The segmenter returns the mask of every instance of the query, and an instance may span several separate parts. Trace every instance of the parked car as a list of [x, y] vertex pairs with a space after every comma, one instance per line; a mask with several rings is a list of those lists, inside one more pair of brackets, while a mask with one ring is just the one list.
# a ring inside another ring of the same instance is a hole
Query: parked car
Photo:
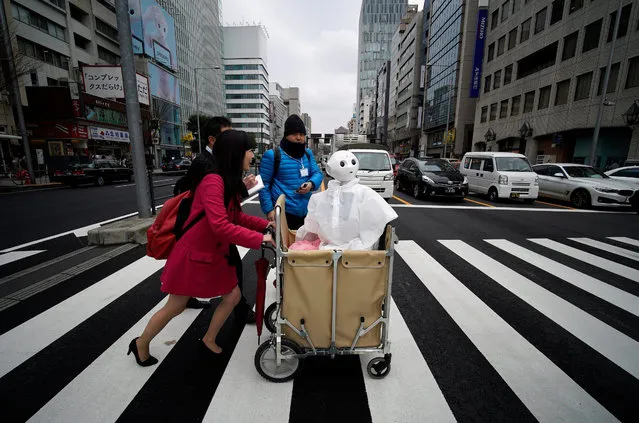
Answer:
[[162, 165], [162, 172], [187, 172], [191, 165], [191, 160], [182, 158], [183, 159], [178, 159], [170, 161], [167, 165]]
[[534, 203], [538, 196], [539, 190], [539, 177], [532, 169], [529, 161], [523, 154], [503, 152], [472, 152], [464, 155], [460, 169], [461, 174], [467, 177], [470, 191], [480, 194], [487, 194], [490, 201], [496, 201], [501, 198], [523, 199], [524, 203]]
[[609, 176], [614, 179], [619, 180], [631, 184], [635, 186], [635, 190], [639, 189], [639, 166], [629, 166], [627, 167], [622, 167], [604, 172]]
[[384, 150], [368, 149], [349, 149], [357, 158], [359, 162], [359, 170], [357, 174], [361, 184], [368, 186], [378, 193], [388, 201], [393, 195], [393, 179], [394, 179], [390, 156], [388, 152]]
[[467, 178], [458, 171], [445, 159], [425, 159], [407, 158], [402, 162], [395, 180], [395, 189], [398, 191], [410, 191], [415, 198], [426, 197], [451, 197], [463, 200], [468, 194], [469, 187]]
[[585, 208], [593, 206], [616, 207], [623, 205], [630, 205], [630, 198], [637, 189], [625, 182], [614, 179], [599, 170], [587, 165], [563, 163], [547, 164], [533, 166], [534, 171], [540, 176], [540, 196], [566, 201], [570, 201], [575, 208]]
[[69, 166], [62, 177], [63, 182], [74, 187], [82, 184], [93, 183], [98, 186], [102, 186], [107, 183], [119, 181], [126, 181], [131, 182], [133, 179], [133, 169], [120, 165], [117, 161], [111, 160], [97, 160], [88, 164], [74, 164]]

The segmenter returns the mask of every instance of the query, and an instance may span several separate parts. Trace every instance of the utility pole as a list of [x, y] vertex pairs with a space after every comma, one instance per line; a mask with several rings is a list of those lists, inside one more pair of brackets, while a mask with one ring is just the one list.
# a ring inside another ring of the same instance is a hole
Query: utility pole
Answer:
[[122, 71], [125, 94], [127, 115], [133, 159], [134, 173], [136, 177], [136, 193], [138, 209], [138, 217], [147, 218], [151, 217], [151, 204], [149, 194], [150, 185], [147, 178], [143, 177], [147, 171], [144, 149], [141, 115], [137, 90], [137, 82], [132, 44], [128, 0], [116, 0], [116, 15], [118, 26], [118, 38], [120, 45]]
[[35, 175], [32, 160], [27, 130], [23, 111], [19, 85], [14, 59], [13, 48], [11, 42], [11, 35], [3, 1], [0, 1], [0, 25], [3, 29], [3, 33], [4, 57], [2, 61], [7, 61], [8, 76], [6, 72], [4, 77], [8, 77], [10, 97], [13, 106], [14, 118], [17, 122], [21, 134], [25, 156], [26, 156], [27, 169], [31, 181], [35, 182]]
[[596, 151], [604, 109], [608, 86], [611, 66], [614, 52], [615, 43], [617, 36], [620, 20], [623, 2], [623, 0], [619, 0], [619, 3], [615, 23], [608, 61], [605, 72], [601, 98], [598, 111], [596, 123], [593, 135], [591, 154], [591, 166], [595, 168], [596, 162]]

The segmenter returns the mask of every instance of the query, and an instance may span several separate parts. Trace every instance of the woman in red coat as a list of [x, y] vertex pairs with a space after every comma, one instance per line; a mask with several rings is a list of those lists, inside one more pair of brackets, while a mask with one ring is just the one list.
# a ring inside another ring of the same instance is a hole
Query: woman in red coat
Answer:
[[190, 297], [208, 297], [222, 296], [222, 301], [215, 310], [208, 330], [200, 342], [210, 350], [218, 354], [223, 351], [216, 343], [216, 336], [229, 315], [241, 298], [235, 267], [243, 263], [230, 263], [229, 248], [232, 244], [254, 249], [260, 249], [262, 242], [273, 242], [270, 235], [262, 235], [269, 224], [267, 220], [243, 214], [239, 194], [246, 190], [242, 177], [243, 171], [249, 170], [253, 154], [254, 143], [243, 131], [227, 130], [218, 137], [213, 149], [216, 161], [196, 186], [192, 208], [186, 224], [203, 211], [206, 215], [179, 239], [170, 254], [161, 277], [161, 291], [169, 294], [168, 303], [152, 317], [141, 336], [131, 341], [128, 353], [134, 352], [137, 363], [142, 366], [149, 366], [157, 363], [157, 359], [149, 354], [149, 343], [172, 319], [183, 311]]

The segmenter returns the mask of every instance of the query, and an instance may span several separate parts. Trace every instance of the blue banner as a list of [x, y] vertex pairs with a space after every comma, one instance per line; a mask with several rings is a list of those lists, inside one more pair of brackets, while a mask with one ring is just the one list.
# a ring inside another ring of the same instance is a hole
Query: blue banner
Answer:
[[471, 81], [470, 96], [472, 98], [479, 98], [481, 82], [481, 74], [484, 52], [484, 46], [485, 42], [488, 13], [488, 8], [481, 8], [478, 12], [478, 21], [476, 39], [473, 63], [472, 77]]

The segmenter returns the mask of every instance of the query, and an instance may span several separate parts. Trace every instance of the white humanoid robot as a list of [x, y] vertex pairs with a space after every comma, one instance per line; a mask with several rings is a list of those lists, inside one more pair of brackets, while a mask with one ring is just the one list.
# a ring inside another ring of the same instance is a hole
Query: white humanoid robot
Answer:
[[314, 241], [318, 236], [321, 241], [319, 249], [354, 250], [369, 250], [377, 248], [378, 241], [385, 229], [387, 224], [398, 217], [396, 213], [392, 208], [382, 197], [369, 187], [360, 184], [356, 174], [359, 169], [359, 162], [356, 156], [348, 151], [338, 151], [331, 156], [326, 165], [327, 173], [335, 179], [328, 182], [328, 188], [324, 191], [313, 195], [309, 201], [308, 212], [303, 226], [299, 228], [296, 234], [296, 241]]

